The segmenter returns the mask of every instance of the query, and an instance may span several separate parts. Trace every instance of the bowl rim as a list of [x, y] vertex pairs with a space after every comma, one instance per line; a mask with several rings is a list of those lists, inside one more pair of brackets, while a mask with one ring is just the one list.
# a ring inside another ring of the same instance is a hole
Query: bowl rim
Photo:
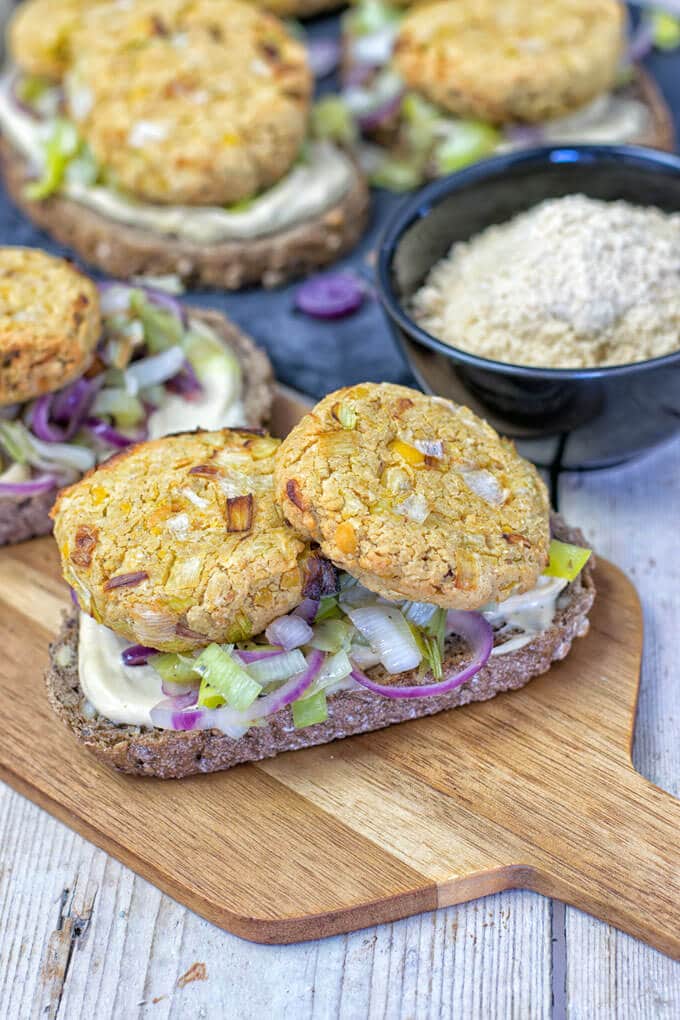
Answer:
[[680, 361], [680, 349], [651, 359], [617, 365], [576, 368], [553, 368], [509, 363], [483, 357], [446, 343], [420, 327], [406, 311], [395, 292], [392, 281], [392, 267], [399, 244], [405, 232], [416, 222], [427, 217], [442, 200], [469, 184], [496, 178], [509, 169], [524, 164], [551, 164], [611, 162], [623, 159], [636, 164], [643, 175], [649, 170], [660, 167], [680, 174], [680, 155], [633, 145], [556, 144], [530, 148], [481, 160], [459, 171], [428, 183], [401, 203], [389, 218], [379, 238], [376, 270], [377, 292], [384, 310], [392, 321], [412, 340], [455, 360], [500, 374], [536, 379], [561, 380], [608, 378], [650, 370]]

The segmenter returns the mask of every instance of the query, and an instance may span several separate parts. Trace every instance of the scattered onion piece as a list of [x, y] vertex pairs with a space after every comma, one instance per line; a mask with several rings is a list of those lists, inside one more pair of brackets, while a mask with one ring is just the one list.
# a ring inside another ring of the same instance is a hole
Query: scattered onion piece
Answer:
[[308, 643], [313, 638], [313, 631], [311, 627], [300, 615], [293, 615], [281, 617], [269, 624], [265, 632], [266, 637], [270, 644], [279, 645], [286, 651], [290, 651]]
[[333, 73], [338, 67], [340, 60], [340, 46], [337, 40], [327, 37], [323, 37], [308, 40], [307, 47], [309, 64], [315, 78], [319, 79], [324, 78]]
[[362, 305], [365, 295], [364, 288], [352, 273], [335, 272], [311, 277], [298, 287], [295, 296], [295, 306], [302, 312], [315, 318], [324, 319], [337, 319], [356, 312]]
[[121, 655], [122, 661], [125, 666], [133, 667], [144, 666], [148, 664], [148, 660], [150, 656], [158, 654], [156, 649], [139, 644], [130, 646], [124, 649]]
[[27, 498], [45, 493], [55, 489], [58, 485], [58, 481], [55, 475], [49, 474], [42, 474], [28, 481], [22, 482], [4, 482], [0, 483], [0, 497], [12, 497]]

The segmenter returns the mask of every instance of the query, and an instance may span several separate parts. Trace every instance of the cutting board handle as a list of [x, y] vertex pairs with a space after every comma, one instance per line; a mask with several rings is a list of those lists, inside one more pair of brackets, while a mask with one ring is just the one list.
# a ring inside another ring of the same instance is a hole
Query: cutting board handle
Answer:
[[574, 818], [563, 857], [556, 847], [554, 866], [542, 867], [533, 888], [545, 894], [553, 896], [608, 922], [676, 959], [680, 959], [680, 801], [645, 779], [630, 766], [621, 769], [616, 784], [605, 782], [583, 791], [583, 816]]

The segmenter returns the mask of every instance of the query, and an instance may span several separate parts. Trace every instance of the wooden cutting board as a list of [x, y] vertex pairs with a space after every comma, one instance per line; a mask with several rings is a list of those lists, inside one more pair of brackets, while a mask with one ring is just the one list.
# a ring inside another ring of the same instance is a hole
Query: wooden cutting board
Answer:
[[[42, 680], [49, 642], [69, 601], [59, 575], [56, 550], [50, 538], [0, 550], [0, 692], [3, 708], [0, 777], [184, 904], [220, 926], [251, 940], [273, 943], [310, 939], [371, 925], [515, 887], [528, 888], [566, 901], [680, 958], [680, 802], [643, 779], [631, 766], [630, 750], [637, 697], [642, 635], [641, 611], [634, 587], [616, 567], [601, 561], [596, 572], [599, 591], [589, 636], [577, 642], [569, 658], [523, 689], [480, 704], [223, 773], [177, 781], [141, 780], [113, 773], [81, 749], [48, 707]], [[283, 431], [299, 414], [300, 406], [286, 399], [277, 407], [278, 428]]]

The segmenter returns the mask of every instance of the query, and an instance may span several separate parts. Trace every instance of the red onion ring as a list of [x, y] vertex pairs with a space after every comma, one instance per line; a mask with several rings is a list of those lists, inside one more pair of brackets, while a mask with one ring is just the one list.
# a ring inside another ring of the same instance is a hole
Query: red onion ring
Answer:
[[58, 480], [54, 475], [48, 474], [43, 474], [25, 482], [17, 482], [13, 483], [5, 482], [0, 482], [0, 498], [5, 497], [29, 497], [45, 493], [57, 488], [58, 484]]
[[293, 615], [299, 616], [309, 624], [313, 624], [319, 609], [320, 601], [311, 598], [307, 598], [293, 611]]
[[472, 612], [462, 612], [450, 611], [447, 615], [447, 626], [453, 631], [466, 639], [471, 646], [473, 654], [472, 661], [462, 670], [453, 676], [436, 683], [421, 685], [400, 686], [377, 684], [357, 668], [353, 669], [351, 675], [354, 680], [374, 693], [395, 699], [410, 699], [435, 696], [447, 693], [468, 681], [486, 664], [493, 648], [493, 631], [491, 626], [481, 614]]
[[245, 664], [261, 661], [278, 657], [286, 653], [281, 647], [273, 650], [264, 650], [260, 652], [247, 650], [237, 650], [234, 654]]
[[[59, 392], [41, 396], [35, 402], [31, 411], [30, 426], [37, 439], [47, 442], [62, 442], [71, 440], [80, 427], [86, 414], [103, 379], [103, 377], [96, 380], [79, 379]], [[65, 423], [64, 427], [54, 422]]]
[[123, 449], [135, 443], [144, 441], [148, 437], [148, 432], [146, 428], [140, 430], [132, 436], [125, 435], [104, 420], [96, 417], [86, 418], [83, 424], [86, 429], [94, 436], [101, 441], [118, 449]]

